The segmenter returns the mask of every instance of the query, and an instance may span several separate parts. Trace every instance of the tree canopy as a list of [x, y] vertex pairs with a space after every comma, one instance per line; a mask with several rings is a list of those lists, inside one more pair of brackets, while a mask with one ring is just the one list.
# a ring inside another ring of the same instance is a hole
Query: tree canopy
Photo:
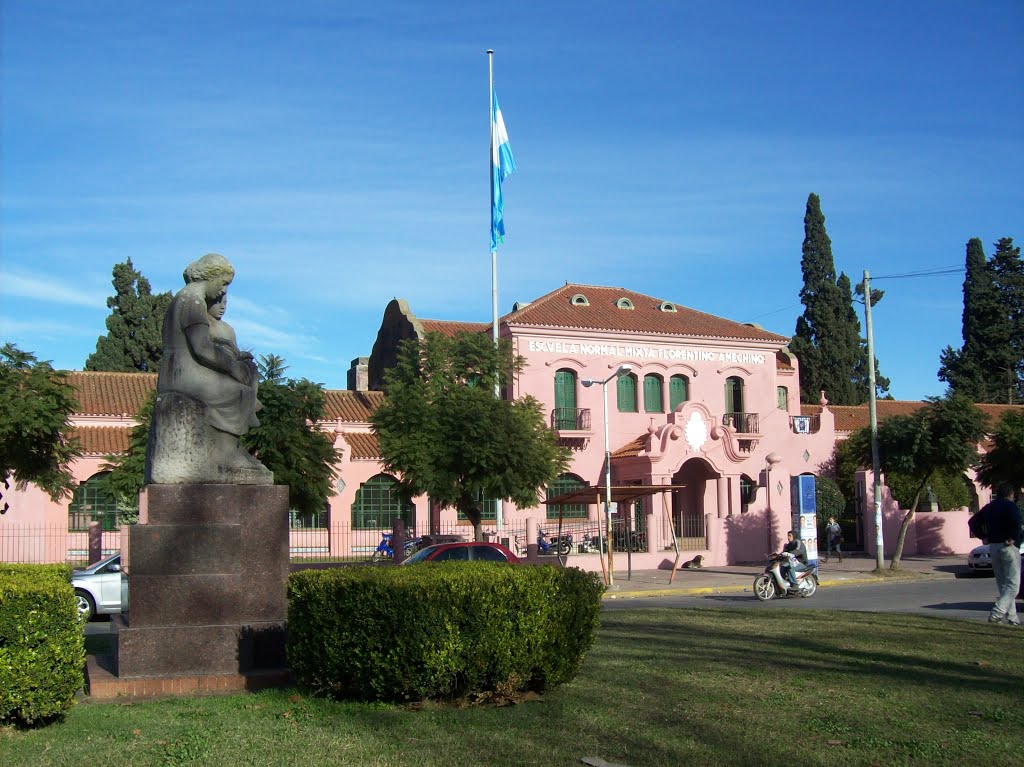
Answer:
[[407, 340], [400, 345], [396, 365], [384, 373], [384, 400], [371, 419], [386, 470], [396, 475], [403, 490], [409, 497], [425, 493], [445, 507], [454, 507], [472, 522], [477, 539], [481, 539], [482, 500], [507, 499], [523, 509], [537, 506], [540, 492], [568, 467], [568, 452], [558, 445], [553, 431], [547, 426], [540, 403], [529, 395], [513, 401], [495, 396], [495, 389], [504, 389], [524, 362], [513, 355], [507, 341], [497, 346], [482, 333], [462, 333], [451, 336], [428, 332], [423, 341]]
[[1018, 498], [1024, 485], [1024, 410], [1005, 412], [991, 435], [992, 447], [981, 457], [977, 474], [979, 481], [992, 488], [1000, 482], [1006, 482], [1015, 488]]
[[[806, 310], [798, 318], [790, 349], [800, 361], [801, 402], [817, 402], [822, 390], [833, 405], [857, 405], [866, 402], [869, 396], [868, 368], [866, 342], [861, 336], [859, 320], [853, 306], [853, 293], [850, 279], [842, 272], [837, 277], [830, 239], [827, 233], [818, 195], [811, 192], [807, 201], [804, 221], [805, 237], [803, 242], [801, 265], [804, 280], [799, 296]], [[876, 390], [885, 394], [890, 383], [884, 377], [876, 375]], [[881, 292], [872, 295], [880, 299]]]
[[941, 353], [938, 377], [949, 384], [950, 390], [963, 395], [975, 402], [1012, 404], [1024, 401], [1024, 263], [1021, 259], [1020, 247], [1014, 247], [1012, 237], [999, 239], [991, 259], [986, 259], [981, 240], [975, 237], [968, 242], [963, 286], [962, 345], [958, 350], [948, 346]]
[[127, 372], [158, 372], [162, 350], [162, 321], [172, 298], [171, 292], [153, 294], [148, 280], [135, 269], [130, 258], [125, 262], [114, 265], [112, 282], [116, 295], [107, 298], [107, 306], [112, 310], [106, 321], [107, 334], [98, 338], [95, 350], [86, 360], [84, 369], [94, 371]]
[[[74, 484], [70, 464], [81, 455], [79, 443], [71, 434], [70, 417], [78, 405], [73, 388], [67, 381], [64, 373], [54, 371], [49, 362], [38, 361], [33, 354], [21, 351], [11, 343], [5, 343], [0, 349], [0, 482], [5, 483], [11, 478], [20, 489], [30, 482], [40, 487], [55, 501], [71, 494]], [[5, 502], [0, 500], [0, 509], [6, 511]]]
[[[978, 460], [978, 444], [986, 434], [986, 415], [964, 396], [951, 395], [944, 398], [930, 398], [924, 406], [909, 415], [891, 416], [878, 425], [877, 436], [880, 469], [884, 474], [895, 473], [913, 481], [914, 494], [900, 529], [890, 568], [898, 569], [906, 534], [922, 494], [938, 473], [961, 474]], [[871, 465], [870, 432], [864, 429], [856, 433], [853, 446], [860, 451], [857, 457], [862, 465]]]

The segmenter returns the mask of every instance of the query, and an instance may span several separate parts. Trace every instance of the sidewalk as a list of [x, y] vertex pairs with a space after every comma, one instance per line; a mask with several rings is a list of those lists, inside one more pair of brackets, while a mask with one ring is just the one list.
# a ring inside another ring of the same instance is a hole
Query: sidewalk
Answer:
[[[678, 570], [672, 583], [668, 582], [673, 573], [669, 570], [633, 570], [630, 578], [625, 570], [615, 570], [614, 584], [605, 592], [604, 599], [622, 599], [644, 597], [730, 593], [751, 591], [754, 578], [763, 572], [764, 565], [751, 564], [703, 568], [699, 570]], [[847, 585], [869, 583], [885, 583], [885, 579], [872, 575], [877, 561], [863, 555], [845, 556], [842, 564], [833, 558], [829, 563], [819, 565], [819, 585], [824, 586]], [[901, 571], [912, 577], [952, 578], [967, 572], [966, 554], [930, 557], [905, 557], [901, 559]], [[889, 567], [891, 560], [886, 558], [885, 567]]]

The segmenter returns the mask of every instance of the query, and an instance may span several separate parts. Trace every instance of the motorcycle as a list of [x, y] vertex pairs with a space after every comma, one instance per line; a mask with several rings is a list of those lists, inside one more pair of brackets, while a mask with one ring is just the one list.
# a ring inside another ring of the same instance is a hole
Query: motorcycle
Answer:
[[[391, 544], [393, 535], [392, 533], [384, 532], [380, 543], [371, 556], [371, 561], [378, 562], [387, 559], [393, 558], [394, 554]], [[406, 540], [403, 545], [403, 550], [406, 557], [417, 551], [420, 547], [422, 543], [422, 537], [414, 537]]]
[[784, 565], [788, 566], [792, 555], [785, 553], [771, 555], [763, 573], [754, 579], [754, 593], [758, 600], [765, 601], [785, 596], [796, 595], [806, 598], [814, 595], [818, 585], [817, 570], [813, 568], [797, 573], [797, 588], [793, 588], [781, 569]]
[[562, 556], [568, 555], [572, 550], [572, 545], [573, 539], [571, 534], [567, 533], [560, 536], [556, 536], [549, 540], [543, 530], [539, 531], [537, 541], [538, 549], [538, 553], [543, 554], [552, 554], [556, 553]]

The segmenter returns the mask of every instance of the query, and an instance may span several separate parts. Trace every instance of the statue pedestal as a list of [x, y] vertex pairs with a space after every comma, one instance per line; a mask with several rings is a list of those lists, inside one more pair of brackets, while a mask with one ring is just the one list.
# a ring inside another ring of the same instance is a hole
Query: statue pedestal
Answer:
[[[129, 581], [129, 613], [111, 618], [116, 650], [108, 669], [120, 684], [112, 695], [137, 694], [130, 690], [150, 690], [146, 694], [213, 689], [251, 689], [245, 678], [287, 680], [285, 645], [287, 610], [286, 581], [289, 570], [288, 519], [288, 488], [283, 486], [225, 485], [148, 485], [148, 522], [132, 527], [126, 565]], [[147, 679], [155, 684], [134, 684]]]

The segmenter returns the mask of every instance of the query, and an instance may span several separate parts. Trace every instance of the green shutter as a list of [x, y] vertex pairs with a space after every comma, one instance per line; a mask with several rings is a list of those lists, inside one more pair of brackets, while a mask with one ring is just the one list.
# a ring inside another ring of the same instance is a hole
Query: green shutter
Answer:
[[656, 375], [648, 375], [644, 377], [644, 408], [645, 412], [663, 412], [662, 379]]
[[618, 410], [621, 412], [637, 412], [636, 379], [632, 374], [622, 375], [617, 377], [617, 396]]
[[572, 430], [577, 428], [576, 411], [576, 374], [572, 371], [563, 369], [556, 372], [554, 381], [555, 407], [555, 421], [554, 425], [556, 429]]
[[688, 379], [684, 376], [676, 375], [671, 377], [670, 382], [670, 409], [674, 410], [681, 404], [688, 400]]
[[[546, 499], [550, 499], [586, 486], [582, 479], [572, 474], [562, 474], [547, 487], [546, 494]], [[550, 520], [557, 520], [561, 509], [562, 519], [586, 519], [588, 515], [588, 504], [564, 504], [562, 505], [546, 505], [546, 518]]]
[[362, 484], [358, 490], [351, 508], [353, 529], [365, 529], [386, 530], [391, 528], [393, 517], [400, 517], [405, 523], [408, 529], [413, 529], [415, 525], [415, 506], [409, 501], [404, 501], [398, 492], [398, 483], [394, 478], [385, 474], [379, 474]]

